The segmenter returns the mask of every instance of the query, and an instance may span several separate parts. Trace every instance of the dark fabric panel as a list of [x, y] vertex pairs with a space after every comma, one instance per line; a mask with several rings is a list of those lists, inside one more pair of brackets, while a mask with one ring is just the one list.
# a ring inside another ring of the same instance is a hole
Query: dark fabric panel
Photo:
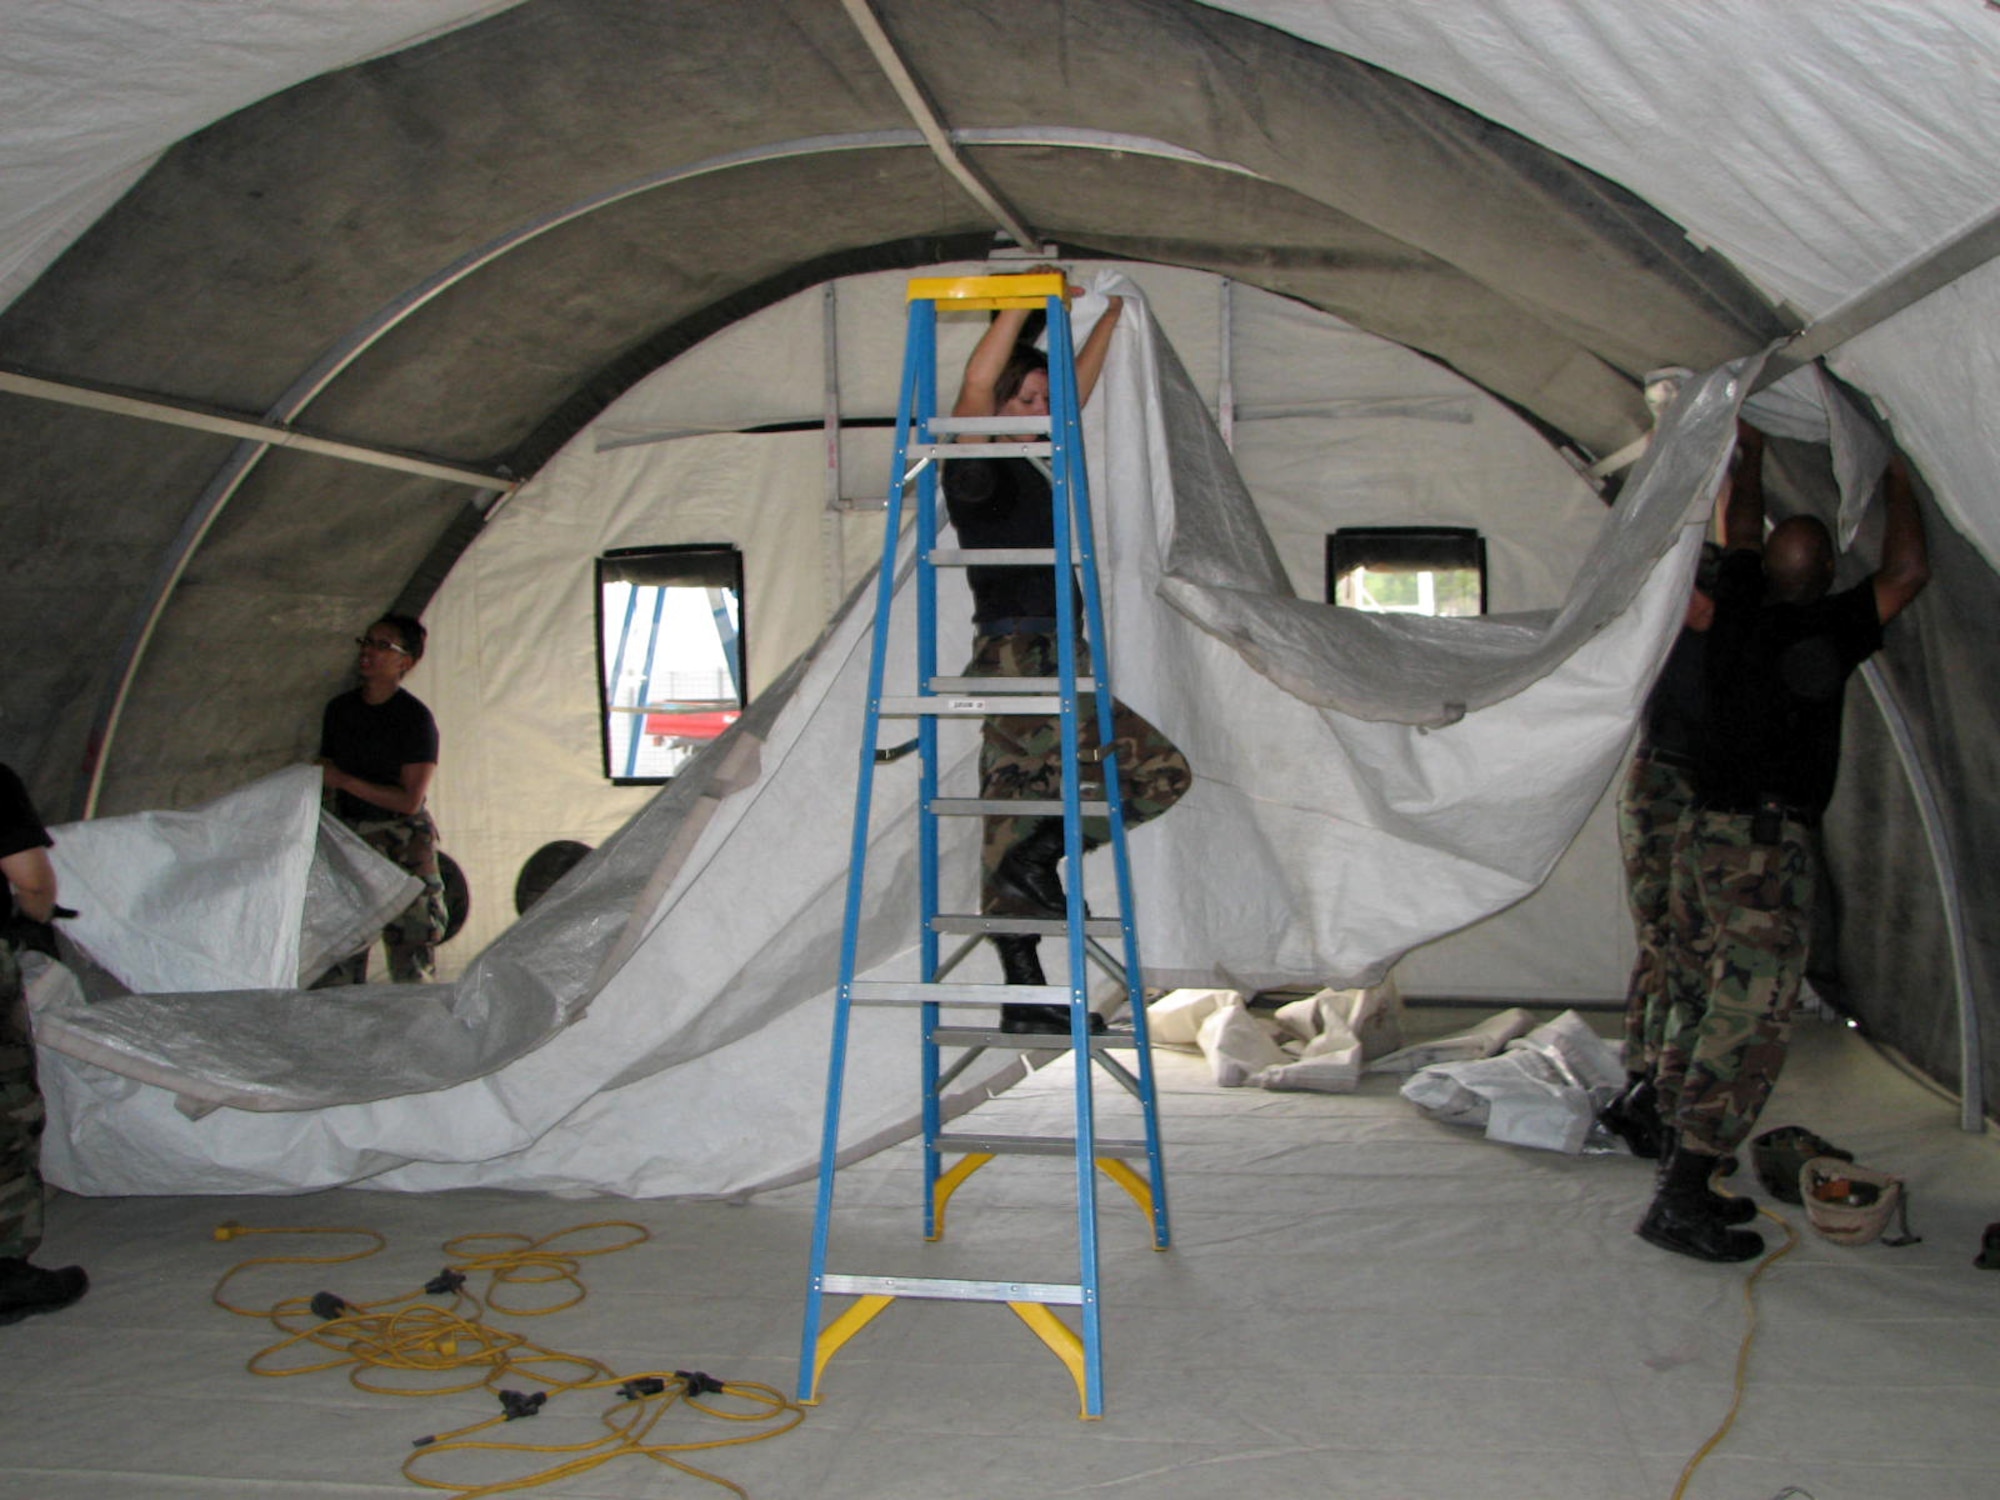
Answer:
[[[1926, 591], [1891, 627], [1879, 661], [1945, 815], [1983, 1040], [1985, 1096], [1989, 1115], [2000, 1100], [2000, 798], [2000, 622], [1991, 606], [1996, 593], [1993, 570], [1933, 508], [1926, 506], [1933, 579]], [[1904, 1050], [1924, 1071], [1955, 1088], [1959, 1072], [1958, 1020], [1951, 957], [1926, 841], [1891, 745], [1865, 690], [1851, 689], [1842, 779], [1829, 813], [1826, 842], [1840, 901], [1839, 966], [1845, 1004], [1871, 1033]]]

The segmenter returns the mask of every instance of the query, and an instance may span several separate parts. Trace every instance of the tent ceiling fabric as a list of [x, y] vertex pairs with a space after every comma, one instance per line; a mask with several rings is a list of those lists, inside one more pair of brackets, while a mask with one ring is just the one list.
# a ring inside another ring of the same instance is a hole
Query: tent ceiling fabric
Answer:
[[[472, 464], [532, 469], [619, 391], [730, 313], [795, 290], [800, 269], [845, 256], [908, 264], [992, 233], [991, 221], [933, 158], [845, 10], [836, 2], [660, 5], [531, 1], [414, 47], [293, 85], [177, 144], [0, 318], [6, 361], [36, 374], [297, 422], [305, 431]], [[1757, 346], [1780, 328], [1744, 282], [1630, 195], [1418, 87], [1250, 20], [1191, 3], [1089, 2], [997, 5], [881, 4], [877, 13], [974, 164], [1041, 235], [1083, 250], [1175, 260], [1296, 296], [1444, 360], [1591, 451], [1610, 451], [1640, 430], [1637, 372], [1662, 361], [1702, 366]], [[387, 604], [463, 511], [467, 491], [289, 454], [254, 457], [220, 440], [4, 397], [0, 425], [10, 451], [36, 454], [32, 500], [64, 521], [44, 528], [48, 581], [17, 593], [13, 607], [73, 644], [68, 659], [10, 677], [0, 697], [0, 747], [33, 769], [38, 789], [66, 794], [163, 570], [184, 565], [137, 671], [104, 774], [103, 811], [186, 803], [305, 750], [319, 673], [334, 669], [353, 621]], [[212, 664], [211, 642], [250, 631], [265, 648], [234, 669], [226, 749], [167, 729]], [[63, 588], [80, 565], [66, 549], [115, 526], [129, 536], [98, 592]], [[1105, 138], [1159, 143], [1184, 159], [1099, 149]], [[1001, 144], [1066, 131], [1092, 145]]]

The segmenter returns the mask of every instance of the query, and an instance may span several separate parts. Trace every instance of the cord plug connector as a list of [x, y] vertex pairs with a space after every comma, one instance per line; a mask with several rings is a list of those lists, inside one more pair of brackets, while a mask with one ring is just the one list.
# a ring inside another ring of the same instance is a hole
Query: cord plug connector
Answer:
[[675, 1374], [684, 1384], [686, 1395], [691, 1396], [723, 1392], [725, 1384], [704, 1372], [696, 1371], [691, 1372], [676, 1370]]
[[547, 1400], [546, 1393], [536, 1392], [529, 1394], [511, 1390], [502, 1390], [496, 1393], [505, 1412], [505, 1420], [509, 1422], [535, 1416]]

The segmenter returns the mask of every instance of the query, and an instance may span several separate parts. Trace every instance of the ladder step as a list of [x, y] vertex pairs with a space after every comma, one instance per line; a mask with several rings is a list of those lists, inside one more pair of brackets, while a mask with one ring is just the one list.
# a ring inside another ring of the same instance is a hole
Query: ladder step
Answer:
[[[939, 797], [931, 799], [929, 806], [932, 813], [942, 816], [1038, 816], [1061, 817], [1065, 811], [1060, 799], [991, 799]], [[1108, 800], [1085, 798], [1079, 804], [1083, 816], [1107, 816], [1109, 811]]]
[[[1069, 929], [1067, 919], [1060, 917], [1005, 917], [982, 914], [939, 913], [932, 917], [929, 924], [932, 930], [939, 933], [974, 934], [1010, 933], [1044, 935], [1066, 935]], [[1125, 928], [1117, 918], [1088, 917], [1083, 924], [1085, 935], [1102, 938], [1120, 938]]]
[[[1023, 1136], [977, 1133], [941, 1133], [934, 1140], [940, 1152], [957, 1152], [1027, 1155], [1075, 1155], [1077, 1144], [1074, 1136]], [[1122, 1158], [1145, 1158], [1148, 1152], [1144, 1139], [1110, 1139], [1099, 1137], [1094, 1142], [1094, 1155]]]
[[978, 434], [1003, 435], [1050, 432], [1052, 427], [1051, 417], [1047, 415], [1024, 415], [1008, 416], [934, 417], [929, 420], [929, 431], [934, 434]]
[[1084, 1291], [1079, 1284], [856, 1275], [827, 1272], [820, 1279], [820, 1290], [829, 1294], [886, 1296], [942, 1300], [1001, 1302], [1027, 1302], [1081, 1306]]
[[979, 549], [934, 549], [927, 558], [933, 566], [972, 566], [1031, 565], [1054, 566], [1057, 557], [1053, 548], [983, 548]]
[[[938, 1025], [931, 1030], [931, 1038], [941, 1046], [1006, 1048], [1010, 1047], [1028, 1050], [1046, 1050], [1070, 1046], [1071, 1038], [1068, 1033], [1024, 1033], [1004, 1032], [995, 1028]], [[1095, 1052], [1111, 1048], [1130, 1051], [1135, 1043], [1135, 1033], [1129, 1027], [1093, 1033], [1090, 1038], [1091, 1051]]]
[[1052, 716], [1062, 713], [1061, 697], [1021, 694], [1013, 696], [989, 691], [979, 696], [956, 696], [885, 697], [879, 701], [879, 713], [884, 717], [933, 717], [955, 718], [1019, 715]]
[[1072, 993], [1067, 985], [1040, 986], [962, 983], [925, 983], [918, 981], [856, 981], [851, 986], [852, 1000], [855, 1005], [886, 1006], [931, 1003], [950, 1006], [973, 1005], [988, 1007], [1004, 1003], [1056, 1004], [1068, 1006]]
[[927, 444], [912, 442], [905, 452], [913, 464], [922, 459], [946, 461], [961, 459], [1046, 458], [1052, 456], [1053, 444], [1046, 441], [1032, 442], [990, 442], [978, 444], [936, 443]]
[[[958, 677], [954, 676], [934, 676], [929, 680], [933, 693], [1001, 695], [1060, 692], [1060, 678], [1022, 677], [997, 678], [989, 676]], [[1076, 690], [1079, 696], [1093, 693], [1098, 689], [1094, 677], [1080, 676], [1076, 680]]]

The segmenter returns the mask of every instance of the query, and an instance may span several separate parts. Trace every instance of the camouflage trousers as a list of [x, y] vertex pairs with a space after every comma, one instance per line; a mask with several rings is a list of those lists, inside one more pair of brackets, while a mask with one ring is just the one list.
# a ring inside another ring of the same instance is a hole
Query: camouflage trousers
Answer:
[[41, 1243], [44, 1189], [38, 1169], [39, 1141], [44, 1125], [44, 1107], [35, 1080], [35, 1058], [15, 950], [0, 940], [0, 1257], [27, 1258]]
[[1662, 1113], [1692, 1148], [1710, 1155], [1729, 1155], [1749, 1136], [1782, 1068], [1805, 963], [1817, 883], [1808, 826], [1787, 817], [1774, 844], [1754, 841], [1750, 815], [1703, 810], [1690, 816], [1676, 849], [1670, 917], [1674, 940], [1667, 967], [1668, 1009], [1656, 1074]]
[[[437, 829], [427, 812], [353, 822], [348, 825], [376, 851], [425, 883], [423, 891], [383, 928], [382, 939], [387, 955], [390, 981], [397, 983], [425, 983], [435, 976], [435, 946], [442, 940], [448, 925], [448, 911], [437, 855]], [[315, 988], [364, 983], [366, 978], [370, 950], [365, 949], [334, 966]]]
[[1637, 953], [1629, 979], [1625, 1008], [1624, 1063], [1629, 1074], [1649, 1073], [1657, 1064], [1667, 1017], [1666, 978], [1673, 851], [1694, 804], [1693, 786], [1687, 771], [1650, 758], [1643, 752], [1633, 758], [1619, 795], [1618, 828], [1629, 907], [1635, 930]]
[[[983, 721], [980, 766], [982, 799], [1055, 799], [1063, 795], [1061, 721], [1056, 715], [990, 716]], [[1113, 744], [1125, 827], [1129, 829], [1160, 815], [1186, 794], [1191, 784], [1191, 769], [1184, 755], [1160, 730], [1121, 701], [1113, 699]], [[978, 636], [965, 676], [1054, 677], [1059, 674], [1058, 639], [1053, 633], [1025, 632]], [[1000, 860], [1042, 820], [1038, 816], [988, 816], [983, 820], [981, 910], [990, 914], [1042, 916], [1041, 909], [998, 888], [993, 877]], [[1079, 752], [1094, 751], [1100, 743], [1095, 695], [1080, 698]], [[1103, 795], [1101, 763], [1084, 757], [1079, 789], [1083, 798]], [[1085, 817], [1082, 832], [1087, 841], [1100, 845], [1110, 837], [1107, 817]], [[1087, 647], [1080, 643], [1076, 653], [1079, 676], [1091, 668]]]

